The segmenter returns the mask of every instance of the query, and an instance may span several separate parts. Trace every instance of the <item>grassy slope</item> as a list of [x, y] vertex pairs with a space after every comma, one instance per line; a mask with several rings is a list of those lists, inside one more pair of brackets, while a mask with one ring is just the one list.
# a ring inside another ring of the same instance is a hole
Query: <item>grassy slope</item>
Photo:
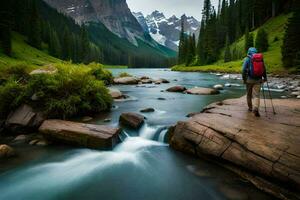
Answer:
[[[284, 14], [286, 15], [281, 15], [266, 22], [262, 27], [267, 31], [269, 39], [269, 48], [267, 52], [264, 52], [265, 64], [266, 62], [268, 73], [281, 73], [292, 72], [296, 69], [290, 69], [288, 70], [283, 68], [282, 61], [281, 48], [285, 31], [285, 24], [287, 23], [288, 19], [292, 14]], [[224, 63], [223, 58], [224, 50], [222, 50], [220, 58], [217, 62], [211, 65], [203, 66], [188, 66], [190, 67], [182, 66], [174, 66], [171, 70], [180, 71], [199, 71], [210, 72], [212, 71], [234, 73], [240, 73], [243, 60], [240, 60]], [[245, 37], [244, 36], [231, 45], [232, 50], [235, 46], [238, 50], [243, 51], [244, 45]], [[255, 37], [258, 30], [257, 30], [253, 31]], [[277, 38], [277, 40], [274, 39]]]
[[0, 67], [3, 66], [8, 66], [18, 64], [25, 64], [35, 66], [39, 66], [46, 65], [50, 63], [58, 63], [63, 62], [60, 60], [50, 56], [45, 52], [39, 50], [32, 47], [25, 42], [25, 37], [17, 33], [13, 33], [12, 48], [12, 57], [9, 57], [5, 55], [0, 53]]

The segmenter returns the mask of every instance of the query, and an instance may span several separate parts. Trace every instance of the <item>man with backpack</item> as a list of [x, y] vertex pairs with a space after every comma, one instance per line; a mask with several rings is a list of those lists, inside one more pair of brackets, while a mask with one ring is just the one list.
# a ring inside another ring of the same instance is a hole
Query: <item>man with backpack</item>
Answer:
[[[253, 112], [256, 117], [260, 116], [259, 112], [260, 100], [260, 95], [261, 85], [262, 83], [267, 81], [267, 78], [265, 66], [263, 58], [263, 54], [257, 52], [256, 48], [252, 47], [248, 49], [248, 54], [244, 61], [243, 65], [242, 74], [243, 80], [246, 85], [247, 93], [247, 100], [248, 108], [249, 112]], [[253, 98], [253, 102], [252, 104], [252, 100]]]

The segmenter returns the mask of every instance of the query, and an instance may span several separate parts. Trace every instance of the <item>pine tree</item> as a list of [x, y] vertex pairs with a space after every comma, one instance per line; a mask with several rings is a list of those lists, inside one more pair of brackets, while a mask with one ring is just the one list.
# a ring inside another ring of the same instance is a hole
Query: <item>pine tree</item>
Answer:
[[9, 56], [11, 56], [12, 49], [11, 38], [11, 23], [12, 25], [11, 16], [11, 3], [8, 1], [6, 1], [2, 3], [0, 10], [0, 46], [3, 50], [3, 54], [4, 53]]
[[57, 35], [56, 31], [54, 31], [50, 29], [50, 34], [49, 51], [50, 55], [51, 55], [58, 58], [61, 57], [61, 47], [60, 42]]
[[204, 25], [204, 21], [202, 19], [201, 23], [199, 35], [198, 40], [197, 47], [197, 51], [196, 49], [197, 53], [198, 61], [197, 61], [199, 65], [203, 64], [204, 62], [204, 48], [203, 44], [204, 38], [205, 29]]
[[186, 60], [186, 42], [185, 35], [184, 24], [184, 20], [181, 20], [181, 26], [180, 39], [179, 46], [178, 51], [179, 49], [178, 56], [178, 64], [183, 64]]
[[257, 33], [255, 42], [255, 46], [259, 52], [263, 52], [267, 51], [269, 46], [268, 41], [268, 36], [266, 32], [262, 27], [261, 29], [259, 29], [258, 33]]
[[66, 26], [64, 30], [65, 31], [63, 31], [61, 43], [62, 44], [61, 48], [62, 50], [62, 54], [61, 58], [64, 60], [66, 60], [70, 59], [72, 54], [71, 43], [71, 35], [69, 30]]
[[186, 65], [190, 65], [193, 60], [195, 56], [195, 36], [193, 33], [193, 36], [188, 36], [187, 39], [188, 46], [187, 47]]
[[208, 20], [205, 32], [203, 44], [204, 50], [204, 56], [205, 64], [209, 64], [216, 61], [218, 56], [218, 45], [216, 21], [216, 14], [214, 10], [213, 11], [209, 20]]
[[295, 61], [297, 54], [300, 50], [300, 36], [299, 38], [300, 32], [300, 28], [299, 30], [300, 24], [300, 2], [298, 1], [294, 1], [293, 8], [293, 16], [289, 19], [286, 31], [283, 42], [282, 50], [282, 54], [283, 58], [282, 57], [284, 67], [292, 67], [295, 65]]
[[245, 38], [245, 52], [247, 52], [250, 47], [254, 47], [254, 42], [253, 33], [248, 33], [250, 32], [246, 31]]
[[227, 37], [225, 50], [224, 55], [224, 62], [228, 62], [232, 60], [232, 58], [229, 42], [229, 37]]
[[202, 20], [204, 21], [205, 25], [207, 24], [210, 18], [212, 12], [212, 8], [211, 1], [209, 0], [204, 0], [204, 6], [202, 12]]
[[28, 40], [30, 45], [39, 49], [41, 48], [41, 25], [40, 18], [38, 13], [37, 4], [36, 0], [33, 0], [32, 3], [30, 12], [29, 25]]
[[80, 44], [80, 61], [85, 62], [83, 63], [87, 63], [87, 59], [89, 50], [89, 44], [90, 46], [88, 34], [85, 26], [84, 25], [81, 27]]

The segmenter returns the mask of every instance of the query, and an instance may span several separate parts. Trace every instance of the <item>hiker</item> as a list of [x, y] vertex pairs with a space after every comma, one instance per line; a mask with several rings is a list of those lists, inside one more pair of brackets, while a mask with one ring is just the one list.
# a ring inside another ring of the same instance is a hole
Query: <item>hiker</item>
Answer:
[[[253, 112], [256, 117], [260, 116], [259, 112], [260, 100], [260, 96], [261, 84], [267, 81], [267, 78], [265, 66], [263, 59], [263, 55], [262, 54], [257, 52], [256, 48], [252, 47], [248, 49], [248, 54], [244, 61], [243, 66], [242, 73], [244, 84], [246, 84], [247, 96], [248, 111]], [[252, 100], [253, 98], [253, 102], [252, 104]]]

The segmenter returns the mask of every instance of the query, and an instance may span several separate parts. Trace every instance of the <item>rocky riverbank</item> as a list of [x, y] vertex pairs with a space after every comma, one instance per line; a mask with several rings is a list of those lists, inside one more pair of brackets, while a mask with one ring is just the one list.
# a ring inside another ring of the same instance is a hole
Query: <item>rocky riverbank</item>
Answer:
[[[192, 154], [196, 156], [207, 156], [221, 163], [227, 163], [250, 172], [256, 176], [263, 177], [271, 183], [277, 185], [281, 185], [275, 188], [280, 188], [284, 185], [288, 191], [292, 191], [292, 197], [289, 192], [280, 191], [274, 194], [282, 194], [277, 198], [287, 199], [292, 198], [300, 198], [299, 192], [300, 184], [300, 150], [299, 146], [300, 142], [300, 101], [296, 99], [277, 99], [273, 101], [277, 114], [273, 115], [270, 105], [270, 101], [267, 99], [268, 111], [266, 114], [261, 110], [262, 118], [257, 118], [247, 111], [246, 101], [243, 97], [238, 99], [231, 99], [209, 105], [200, 114], [196, 114], [188, 120], [183, 122], [178, 122], [174, 128], [170, 131], [170, 144], [172, 148]], [[268, 189], [274, 192], [275, 186]], [[263, 184], [262, 188], [268, 187]]]
[[[286, 95], [281, 95], [282, 100], [283, 99], [290, 98], [296, 98], [300, 99], [300, 75], [278, 76], [280, 75], [269, 75], [268, 77], [268, 81], [269, 87], [271, 91], [282, 93], [285, 91]], [[219, 77], [224, 80], [228, 80], [228, 83], [225, 84], [225, 88], [226, 87], [236, 86], [235, 85], [230, 83], [230, 80], [242, 80], [242, 78], [241, 74], [232, 74], [212, 73], [215, 75]], [[267, 91], [268, 85], [264, 83], [264, 87]]]

